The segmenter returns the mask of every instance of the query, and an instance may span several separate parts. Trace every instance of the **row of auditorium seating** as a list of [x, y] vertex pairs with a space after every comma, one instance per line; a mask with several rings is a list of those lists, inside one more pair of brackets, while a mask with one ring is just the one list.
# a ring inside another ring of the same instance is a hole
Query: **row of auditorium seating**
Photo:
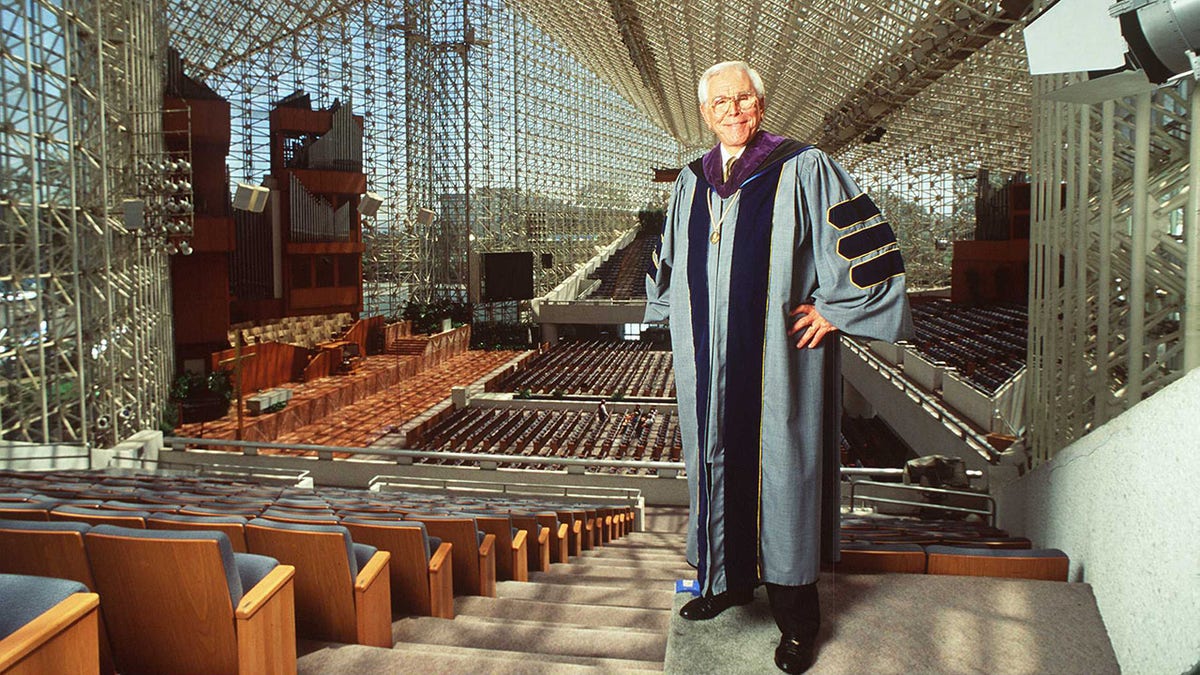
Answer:
[[326, 315], [316, 315], [285, 317], [268, 321], [242, 323], [231, 326], [228, 332], [230, 344], [234, 344], [237, 330], [241, 330], [246, 344], [277, 342], [296, 345], [311, 349], [320, 342], [324, 342], [343, 334], [353, 323], [353, 317], [348, 313], [337, 313]]
[[1011, 537], [1003, 530], [974, 522], [949, 520], [927, 521], [895, 517], [877, 516], [870, 518], [845, 518], [841, 524], [840, 561], [834, 569], [849, 573], [904, 573], [1007, 577], [1067, 581], [1069, 558], [1059, 549], [1034, 549], [1030, 540], [1022, 537]]
[[[280, 522], [311, 525], [343, 525], [345, 520], [385, 521], [419, 528], [422, 542], [428, 529], [432, 545], [409, 547], [426, 552], [421, 561], [432, 560], [441, 541], [470, 542], [460, 532], [465, 528], [470, 535], [480, 530], [492, 536], [486, 548], [499, 547], [495, 562], [489, 562], [490, 553], [481, 552], [477, 562], [470, 553], [476, 547], [460, 545], [453, 558], [457, 561], [456, 588], [469, 595], [493, 586], [497, 569], [501, 579], [526, 580], [529, 570], [546, 570], [550, 562], [566, 562], [569, 557], [620, 536], [630, 526], [631, 514], [626, 510], [584, 505], [557, 505], [552, 508], [536, 500], [466, 498], [427, 500], [414, 495], [368, 492], [366, 498], [339, 490], [337, 495], [313, 498], [273, 497], [270, 492], [245, 492], [215, 495], [165, 491], [127, 495], [126, 500], [83, 498], [64, 501], [61, 483], [48, 487], [57, 497], [25, 492], [0, 492], [0, 518], [39, 520], [71, 520], [93, 524], [114, 524], [136, 528], [193, 529], [200, 526], [225, 530], [237, 550], [246, 551], [242, 530], [249, 519], [258, 518]], [[535, 522], [540, 524], [526, 554], [525, 537], [517, 533]], [[91, 489], [80, 494], [99, 495], [97, 490]]]
[[498, 389], [512, 391], [528, 389], [536, 394], [547, 395], [555, 392], [572, 395], [669, 398], [674, 398], [676, 394], [671, 352], [652, 349], [649, 343], [634, 341], [593, 341], [589, 342], [562, 342], [533, 358], [525, 369], [508, 376], [498, 383]]
[[[677, 414], [638, 410], [611, 414], [604, 420], [596, 410], [547, 410], [516, 407], [468, 407], [457, 410], [427, 430], [414, 444], [413, 448], [433, 452], [500, 454], [504, 455], [593, 459], [659, 461], [680, 461], [681, 439]], [[421, 458], [419, 462], [457, 465], [472, 464], [472, 459]], [[654, 474], [654, 469], [626, 468], [625, 474]], [[560, 465], [522, 464], [513, 466], [554, 469]]]
[[[197, 538], [207, 541], [209, 559], [224, 559], [227, 580], [238, 576], [249, 589], [280, 563], [276, 581], [289, 586], [286, 593], [277, 587], [270, 595], [294, 595], [295, 634], [316, 639], [391, 646], [391, 611], [453, 617], [452, 589], [464, 594], [494, 595], [496, 578], [527, 581], [529, 569], [545, 570], [626, 533], [633, 522], [630, 509], [581, 504], [565, 505], [522, 499], [463, 497], [336, 489], [316, 491], [273, 487], [237, 481], [161, 477], [147, 474], [117, 476], [88, 472], [38, 474], [0, 472], [0, 569], [0, 573], [45, 574], [75, 579], [99, 590], [106, 617], [121, 624], [109, 632], [118, 669], [124, 672], [183, 672], [153, 665], [145, 668], [134, 634], [153, 635], [161, 623], [153, 611], [110, 610], [107, 598], [118, 593], [132, 604], [142, 594], [166, 602], [172, 590], [162, 586], [144, 594], [126, 588], [162, 570], [146, 570], [150, 560], [157, 569], [199, 558]], [[276, 660], [295, 662], [294, 638], [266, 638], [269, 645], [291, 644], [290, 654], [267, 648]], [[124, 563], [117, 572], [98, 572], [96, 558]], [[242, 614], [231, 580], [225, 607]], [[238, 656], [206, 644], [203, 649], [236, 664]], [[238, 672], [207, 661], [196, 672]], [[177, 645], [154, 652], [182, 653], [190, 646]], [[174, 575], [190, 579], [199, 573], [191, 567]], [[257, 576], [238, 567], [256, 562]], [[125, 549], [91, 554], [108, 545]], [[191, 589], [208, 600], [214, 594]], [[93, 538], [112, 542], [92, 545]], [[76, 550], [74, 561], [64, 551]]]
[[659, 240], [657, 235], [641, 234], [626, 246], [599, 265], [590, 277], [601, 281], [597, 288], [589, 295], [589, 299], [635, 300], [646, 298], [645, 278], [646, 270], [650, 265], [652, 254]]
[[[243, 419], [242, 437], [251, 440], [329, 445], [349, 447], [366, 447], [446, 399], [454, 386], [465, 386], [484, 376], [519, 353], [509, 351], [467, 351], [437, 366], [408, 375], [401, 375], [395, 357], [374, 356], [363, 359], [352, 376], [345, 378], [325, 378], [301, 384], [292, 384], [293, 397], [286, 410]], [[234, 439], [238, 432], [237, 416], [229, 416], [216, 421], [181, 425], [178, 436]], [[264, 454], [315, 455], [312, 451], [292, 450], [263, 450]], [[394, 382], [391, 386], [382, 386], [380, 382]]]
[[915, 339], [911, 342], [921, 354], [933, 362], [942, 363], [957, 370], [968, 383], [988, 394], [993, 394], [1025, 365], [1028, 314], [1024, 306], [1013, 304], [986, 306], [957, 305], [944, 298], [916, 299], [912, 304]]

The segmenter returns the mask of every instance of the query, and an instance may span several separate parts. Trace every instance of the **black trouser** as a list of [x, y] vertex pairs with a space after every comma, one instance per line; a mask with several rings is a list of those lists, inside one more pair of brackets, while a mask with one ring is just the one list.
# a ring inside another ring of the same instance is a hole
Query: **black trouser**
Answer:
[[821, 620], [820, 616], [819, 601], [816, 583], [799, 586], [789, 586], [767, 583], [766, 586], [773, 616], [782, 634], [788, 637], [815, 636], [819, 629]]

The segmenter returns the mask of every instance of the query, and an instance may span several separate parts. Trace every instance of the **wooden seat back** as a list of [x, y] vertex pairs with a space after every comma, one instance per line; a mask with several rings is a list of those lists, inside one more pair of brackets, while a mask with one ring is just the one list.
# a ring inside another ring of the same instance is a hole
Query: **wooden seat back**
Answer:
[[[490, 548], [485, 552], [479, 542], [477, 525], [474, 518], [464, 517], [442, 516], [409, 513], [406, 520], [424, 523], [428, 534], [452, 544], [453, 574], [453, 586], [456, 594], [494, 596], [495, 568], [494, 552]], [[488, 571], [487, 566], [491, 566], [490, 581]]]
[[[96, 588], [84, 544], [83, 534], [90, 525], [45, 522], [43, 530], [40, 522], [23, 521], [7, 526], [0, 520], [0, 573], [29, 575], [67, 579], [81, 583], [94, 592]], [[97, 613], [101, 673], [110, 673], [114, 671], [107, 633], [102, 617]], [[26, 529], [35, 526], [39, 529]]]
[[496, 558], [496, 575], [498, 580], [507, 580], [528, 581], [528, 549], [529, 533], [518, 527], [518, 534], [515, 538], [512, 531], [515, 526], [508, 514], [479, 512], [474, 514], [478, 529], [495, 536]]
[[233, 551], [241, 553], [248, 552], [244, 529], [245, 519], [237, 516], [228, 517], [210, 516], [212, 517], [198, 516], [178, 518], [166, 516], [162, 514], [152, 514], [146, 521], [147, 529], [205, 531], [219, 531], [225, 533], [230, 541]]
[[48, 521], [50, 512], [59, 502], [5, 502], [0, 504], [0, 519], [17, 520]]
[[1034, 579], [1057, 581], [1067, 581], [1069, 569], [1069, 558], [1060, 551], [1053, 549], [1016, 550], [1012, 549], [959, 549], [943, 546], [932, 546], [927, 549], [928, 553], [927, 574], [936, 574]]
[[585, 535], [585, 527], [586, 515], [584, 511], [580, 511], [563, 509], [556, 511], [560, 521], [568, 525], [568, 552], [569, 556], [577, 556], [583, 551], [583, 539]]
[[51, 511], [49, 515], [50, 520], [61, 521], [83, 522], [93, 526], [107, 524], [138, 529], [145, 529], [145, 519], [149, 512], [123, 511], [113, 511], [85, 508], [72, 508], [60, 507]]
[[104, 614], [117, 670], [122, 673], [146, 673], [209, 674], [238, 672], [238, 643], [235, 627], [233, 602], [217, 537], [205, 539], [138, 538], [92, 531], [84, 535], [85, 545], [98, 591], [103, 599]]
[[249, 552], [269, 556], [296, 568], [295, 580], [296, 628], [299, 636], [350, 644], [356, 643], [356, 619], [353, 591], [353, 579], [344, 536], [337, 532], [289, 530], [265, 527], [258, 521], [251, 521], [244, 527]]
[[553, 512], [540, 512], [535, 515], [538, 523], [549, 530], [550, 559], [552, 563], [563, 563], [568, 562], [569, 552], [569, 538], [570, 524], [559, 521], [559, 516]]
[[527, 571], [548, 571], [550, 564], [550, 528], [541, 527], [539, 533], [539, 525], [537, 519], [534, 515], [525, 513], [510, 513], [510, 518], [513, 526], [525, 531], [527, 535], [526, 539], [528, 548], [527, 557]]
[[396, 519], [371, 519], [362, 517], [343, 520], [343, 525], [349, 530], [353, 541], [370, 545], [390, 553], [389, 573], [391, 578], [392, 608], [398, 613], [454, 619], [452, 543], [443, 543], [430, 557], [427, 552], [427, 539], [420, 523], [403, 523]]
[[0, 573], [32, 575], [68, 579], [80, 582], [94, 591], [96, 586], [89, 566], [83, 538], [83, 531], [90, 527], [85, 524], [66, 529], [27, 529], [20, 527], [21, 523], [8, 527], [0, 521], [0, 569]]
[[920, 546], [914, 544], [899, 545], [842, 544], [840, 555], [841, 559], [834, 567], [838, 572], [851, 573], [901, 573], [924, 574], [926, 566], [926, 554]]

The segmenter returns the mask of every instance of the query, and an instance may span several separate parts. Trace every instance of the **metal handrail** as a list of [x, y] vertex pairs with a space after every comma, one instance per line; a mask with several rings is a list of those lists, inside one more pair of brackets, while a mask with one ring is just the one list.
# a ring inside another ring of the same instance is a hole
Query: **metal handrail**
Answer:
[[236, 464], [212, 463], [198, 464], [174, 462], [167, 460], [145, 460], [157, 464], [160, 469], [175, 471], [192, 474], [243, 477], [251, 477], [257, 480], [279, 481], [288, 482], [298, 485], [306, 481], [312, 483], [311, 472], [306, 469], [291, 469], [284, 467], [253, 466]]
[[876, 486], [926, 494], [942, 494], [981, 499], [988, 503], [989, 508], [985, 510], [935, 504], [925, 502], [869, 496], [857, 496], [859, 500], [881, 503], [898, 504], [937, 509], [941, 510], [984, 515], [988, 517], [990, 525], [995, 526], [996, 506], [995, 498], [988, 494], [915, 485], [879, 482], [873, 481], [854, 481], [850, 483], [849, 496], [851, 508], [853, 508], [856, 499], [855, 492], [857, 486]]
[[843, 339], [840, 343], [865, 361], [869, 366], [915, 401], [919, 402], [921, 408], [935, 415], [946, 428], [954, 432], [969, 446], [990, 462], [995, 463], [998, 453], [987, 440], [986, 436], [980, 434], [970, 425], [952, 412], [927, 392], [909, 382], [903, 374], [894, 370], [895, 366], [880, 358], [864, 346], [851, 339]]
[[[872, 476], [895, 477], [903, 477], [906, 469], [900, 468], [858, 467], [842, 467], [840, 471], [843, 477], [850, 476]], [[974, 469], [965, 470], [967, 478], [979, 478], [983, 477], [983, 471]]]
[[573, 300], [546, 300], [541, 303], [544, 305], [572, 305], [576, 304], [595, 305], [646, 305], [647, 299], [624, 299], [606, 298], [596, 299], [580, 298]]
[[665, 476], [660, 473], [660, 478], [674, 478], [685, 469], [683, 462], [594, 459], [515, 455], [506, 455], [427, 451], [402, 449], [353, 447], [304, 444], [288, 444], [260, 441], [240, 441], [236, 440], [181, 437], [168, 437], [163, 440], [175, 450], [184, 450], [186, 445], [193, 445], [209, 447], [241, 447], [243, 455], [257, 455], [259, 449], [279, 449], [312, 451], [317, 453], [317, 459], [331, 461], [335, 452], [413, 459], [419, 458], [470, 461], [501, 464], [557, 465], [571, 467], [606, 467], [652, 469], [660, 471], [675, 472]]
[[597, 499], [605, 501], [618, 501], [636, 505], [642, 502], [642, 490], [635, 488], [631, 488], [506, 482], [424, 477], [412, 477], [380, 475], [371, 479], [368, 484], [368, 489], [375, 490], [386, 487], [426, 489], [453, 492], [490, 493], [494, 494], [515, 495], [557, 496], [569, 499]]

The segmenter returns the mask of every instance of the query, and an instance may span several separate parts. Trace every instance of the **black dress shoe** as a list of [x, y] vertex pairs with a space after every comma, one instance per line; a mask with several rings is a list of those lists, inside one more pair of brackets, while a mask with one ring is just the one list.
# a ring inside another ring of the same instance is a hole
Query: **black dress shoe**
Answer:
[[682, 618], [689, 620], [706, 620], [715, 617], [731, 606], [749, 604], [753, 599], [753, 591], [747, 591], [735, 592], [731, 590], [714, 595], [707, 595], [696, 598], [688, 602], [680, 609], [679, 614]]
[[790, 636], [782, 636], [779, 644], [776, 649], [774, 658], [776, 666], [782, 671], [788, 673], [802, 673], [808, 670], [814, 662], [813, 653], [815, 636], [810, 637]]

